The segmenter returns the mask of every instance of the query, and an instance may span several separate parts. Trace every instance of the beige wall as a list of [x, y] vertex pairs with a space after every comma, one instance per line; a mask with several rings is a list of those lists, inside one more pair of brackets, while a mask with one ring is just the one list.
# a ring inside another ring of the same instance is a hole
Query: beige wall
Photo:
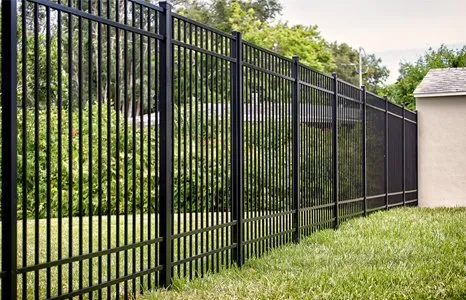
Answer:
[[419, 146], [419, 206], [427, 207], [450, 206], [466, 206], [466, 96], [458, 97], [417, 98]]

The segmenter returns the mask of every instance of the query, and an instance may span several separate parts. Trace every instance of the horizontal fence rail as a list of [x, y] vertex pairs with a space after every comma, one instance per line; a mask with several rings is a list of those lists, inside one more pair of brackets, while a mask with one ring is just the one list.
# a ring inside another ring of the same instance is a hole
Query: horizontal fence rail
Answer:
[[360, 88], [305, 66], [297, 57], [287, 58], [243, 40], [240, 32], [225, 33], [172, 12], [171, 5], [165, 2], [156, 5], [140, 0], [101, 1], [47, 0], [2, 1], [2, 13], [1, 228], [1, 299], [130, 298], [153, 288], [171, 285], [174, 278], [191, 279], [235, 265], [241, 266], [247, 260], [323, 228], [337, 228], [344, 220], [395, 207], [417, 204], [417, 114]]

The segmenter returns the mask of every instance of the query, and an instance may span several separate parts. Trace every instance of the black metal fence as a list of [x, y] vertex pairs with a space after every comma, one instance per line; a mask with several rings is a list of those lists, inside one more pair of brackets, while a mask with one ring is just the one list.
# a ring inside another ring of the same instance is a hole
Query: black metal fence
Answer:
[[393, 207], [417, 204], [417, 139], [416, 114], [361, 89], [305, 66], [296, 58], [286, 58], [242, 40], [240, 33], [228, 34], [173, 13], [166, 2], [156, 6], [140, 0], [97, 1], [2, 0], [2, 205], [1, 274], [3, 299], [22, 298], [125, 298], [158, 286], [169, 286], [175, 277], [190, 278], [219, 270], [232, 264], [242, 265], [248, 257], [259, 256], [269, 249], [288, 243], [321, 228], [335, 228], [346, 219]]

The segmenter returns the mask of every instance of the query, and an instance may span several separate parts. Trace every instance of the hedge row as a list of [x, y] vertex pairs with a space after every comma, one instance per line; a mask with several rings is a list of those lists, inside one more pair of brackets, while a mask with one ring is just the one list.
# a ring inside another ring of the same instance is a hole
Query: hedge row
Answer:
[[[49, 210], [51, 217], [62, 216], [80, 216], [92, 214], [117, 214], [137, 212], [156, 212], [158, 208], [158, 126], [145, 124], [141, 131], [141, 124], [129, 118], [126, 127], [124, 114], [118, 113], [104, 103], [93, 105], [91, 113], [87, 106], [79, 112], [58, 109], [52, 106], [49, 111], [29, 109], [18, 112], [18, 218], [46, 217]], [[231, 134], [228, 117], [217, 121], [179, 117], [175, 110], [174, 138], [174, 211], [182, 210], [186, 207], [189, 211], [210, 210], [228, 210], [230, 206], [231, 182]], [[268, 121], [268, 123], [245, 123], [244, 139], [245, 209], [280, 209], [291, 204], [287, 196], [291, 195], [291, 161], [292, 139], [290, 123]], [[331, 130], [303, 124], [300, 134], [307, 139], [301, 152], [301, 168], [307, 172], [301, 179], [302, 192], [307, 193], [303, 205], [313, 205], [321, 199], [331, 199]], [[359, 172], [361, 147], [355, 138], [360, 134], [360, 127], [344, 127], [349, 146], [339, 149], [339, 155], [348, 158], [348, 163], [340, 164], [340, 187], [342, 197], [348, 197], [360, 193], [361, 177], [354, 174]], [[178, 136], [187, 137], [181, 140]]]

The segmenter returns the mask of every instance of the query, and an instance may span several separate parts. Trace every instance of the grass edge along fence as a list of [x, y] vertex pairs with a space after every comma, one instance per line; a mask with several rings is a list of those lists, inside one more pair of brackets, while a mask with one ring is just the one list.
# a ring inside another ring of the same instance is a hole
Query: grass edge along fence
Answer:
[[303, 65], [297, 57], [287, 58], [243, 40], [240, 32], [225, 33], [171, 12], [171, 5], [162, 1], [159, 6], [138, 0], [77, 2], [73, 1], [23, 0], [2, 2], [2, 190], [1, 286], [3, 299], [26, 298], [64, 299], [83, 295], [96, 298], [129, 297], [158, 286], [170, 286], [174, 276], [188, 279], [235, 264], [241, 266], [245, 260], [323, 228], [336, 228], [344, 220], [393, 207], [417, 204], [417, 114], [357, 87]]

